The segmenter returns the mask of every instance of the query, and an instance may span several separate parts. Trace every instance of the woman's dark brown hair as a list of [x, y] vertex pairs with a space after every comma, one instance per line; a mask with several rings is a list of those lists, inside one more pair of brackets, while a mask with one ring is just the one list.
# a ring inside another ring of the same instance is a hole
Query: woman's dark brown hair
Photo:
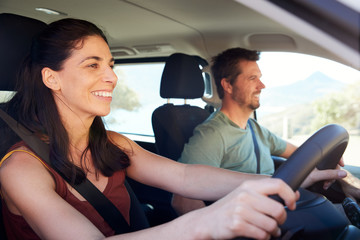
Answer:
[[[69, 180], [73, 183], [77, 184], [84, 180], [86, 176], [84, 169], [75, 166], [69, 158], [69, 138], [65, 128], [62, 123], [51, 90], [46, 87], [42, 81], [41, 71], [45, 66], [57, 72], [62, 69], [65, 61], [70, 57], [73, 50], [82, 46], [83, 41], [90, 36], [100, 36], [107, 42], [105, 35], [97, 26], [87, 21], [76, 19], [67, 18], [49, 24], [33, 41], [30, 55], [26, 59], [18, 78], [17, 91], [15, 95], [9, 102], [7, 108], [14, 112], [18, 121], [37, 134], [44, 135], [48, 137], [50, 149], [50, 157], [51, 165], [62, 173], [63, 177]], [[110, 176], [116, 171], [122, 170], [129, 166], [130, 162], [127, 154], [117, 146], [108, 140], [107, 133], [101, 117], [96, 116], [91, 126], [89, 136], [89, 144], [82, 154], [81, 165], [83, 166], [86, 152], [91, 151], [92, 156], [95, 168], [106, 176]]]

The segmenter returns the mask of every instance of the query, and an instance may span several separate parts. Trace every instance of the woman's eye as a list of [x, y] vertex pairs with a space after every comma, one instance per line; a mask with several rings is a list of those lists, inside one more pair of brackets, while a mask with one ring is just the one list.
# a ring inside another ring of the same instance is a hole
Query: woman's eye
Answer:
[[93, 64], [88, 65], [88, 67], [93, 68], [97, 68], [98, 66], [99, 65], [95, 63]]

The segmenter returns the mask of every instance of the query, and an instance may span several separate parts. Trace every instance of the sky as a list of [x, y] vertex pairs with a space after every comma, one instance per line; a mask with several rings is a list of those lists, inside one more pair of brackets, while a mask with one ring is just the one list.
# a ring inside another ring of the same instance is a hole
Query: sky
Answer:
[[338, 0], [338, 1], [343, 3], [343, 4], [347, 5], [352, 8], [359, 12], [360, 12], [360, 1], [358, 0]]
[[258, 64], [262, 73], [262, 80], [267, 88], [272, 87], [294, 83], [294, 82], [305, 79], [317, 71], [323, 72], [325, 74], [334, 79], [348, 84], [356, 81], [360, 81], [360, 71], [354, 69], [330, 60], [318, 57], [294, 53], [278, 53], [274, 54], [270, 52], [262, 52]]

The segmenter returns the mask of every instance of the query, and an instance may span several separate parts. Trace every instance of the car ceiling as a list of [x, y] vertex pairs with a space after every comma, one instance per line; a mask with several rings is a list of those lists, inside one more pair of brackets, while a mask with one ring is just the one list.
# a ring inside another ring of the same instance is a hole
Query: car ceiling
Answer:
[[[174, 52], [181, 52], [194, 55], [198, 55], [208, 60], [213, 56], [229, 47], [242, 47], [264, 51], [287, 51], [305, 53], [329, 58], [360, 69], [360, 66], [339, 56], [335, 53], [314, 42], [283, 25], [238, 2], [231, 0], [108, 0], [104, 1], [98, 0], [33, 0], [29, 1], [19, 0], [0, 0], [0, 12], [13, 13], [38, 19], [48, 23], [61, 18], [70, 17], [85, 19], [93, 22], [105, 30], [111, 48], [116, 58], [137, 58], [167, 56]], [[49, 8], [67, 14], [58, 16], [36, 11], [37, 7]]]

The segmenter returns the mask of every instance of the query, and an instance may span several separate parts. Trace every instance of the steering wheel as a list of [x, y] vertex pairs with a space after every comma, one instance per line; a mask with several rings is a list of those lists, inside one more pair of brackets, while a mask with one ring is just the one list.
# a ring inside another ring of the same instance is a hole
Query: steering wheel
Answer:
[[329, 124], [320, 129], [301, 145], [277, 170], [272, 177], [281, 179], [291, 187], [295, 191], [297, 190], [305, 179], [316, 166], [319, 170], [328, 169], [334, 169], [342, 156], [347, 146], [349, 138], [348, 132], [341, 126], [336, 124]]
[[[348, 132], [341, 126], [336, 124], [329, 124], [320, 129], [301, 145], [277, 170], [272, 177], [281, 179], [291, 187], [296, 192], [302, 183], [316, 166], [319, 170], [327, 169], [331, 169], [335, 168], [343, 154], [347, 146], [349, 138]], [[278, 201], [283, 202], [278, 196], [269, 196]], [[240, 239], [244, 240], [249, 238], [237, 237], [236, 240]], [[306, 191], [304, 195], [307, 195]]]

